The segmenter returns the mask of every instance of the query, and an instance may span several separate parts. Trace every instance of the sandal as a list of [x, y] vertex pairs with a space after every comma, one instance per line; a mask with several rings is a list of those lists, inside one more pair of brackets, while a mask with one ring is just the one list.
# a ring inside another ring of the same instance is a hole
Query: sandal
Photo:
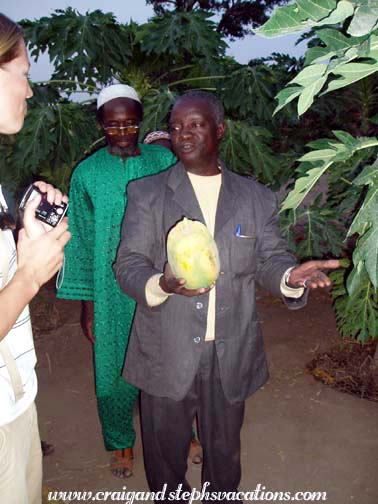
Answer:
[[116, 450], [112, 451], [112, 456], [110, 460], [110, 465], [111, 473], [115, 476], [119, 478], [127, 478], [133, 475], [133, 448], [123, 448], [125, 449]]
[[193, 438], [191, 441], [189, 453], [189, 458], [191, 459], [192, 463], [197, 465], [202, 464], [203, 460], [203, 453], [202, 448], [197, 438]]

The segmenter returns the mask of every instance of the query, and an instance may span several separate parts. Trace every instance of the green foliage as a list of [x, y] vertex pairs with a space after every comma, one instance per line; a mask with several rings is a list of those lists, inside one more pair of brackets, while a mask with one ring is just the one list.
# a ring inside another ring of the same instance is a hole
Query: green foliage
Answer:
[[187, 62], [195, 58], [203, 57], [211, 69], [211, 64], [220, 57], [224, 55], [226, 44], [215, 30], [215, 24], [209, 20], [209, 14], [200, 11], [191, 13], [181, 12], [171, 12], [162, 17], [153, 18], [150, 22], [142, 26], [138, 34], [137, 39], [141, 46], [142, 51], [146, 53], [147, 56], [153, 54], [168, 54], [171, 58], [173, 64], [183, 59]]
[[26, 184], [32, 174], [37, 174], [48, 180], [53, 180], [62, 190], [67, 190], [69, 177], [75, 165], [83, 158], [93, 142], [98, 138], [99, 132], [96, 126], [94, 110], [90, 107], [65, 100], [60, 100], [53, 103], [39, 104], [31, 109], [25, 119], [24, 127], [13, 142], [0, 145], [1, 158], [6, 160], [11, 159], [12, 165], [13, 178], [20, 185]]
[[336, 0], [321, 0], [317, 2], [310, 0], [298, 0], [294, 4], [276, 9], [270, 19], [261, 27], [254, 31], [262, 36], [269, 37], [274, 37], [296, 32], [300, 32], [308, 28], [325, 25], [330, 25], [342, 22], [353, 14], [353, 2], [342, 0], [337, 2]]
[[[373, 165], [365, 167], [361, 174], [353, 181], [356, 186], [367, 186], [367, 192], [363, 202], [349, 229], [349, 236], [357, 232], [360, 236], [357, 246], [353, 254], [353, 261], [355, 268], [353, 275], [354, 280], [360, 276], [360, 272], [365, 268], [375, 289], [378, 287], [378, 165], [377, 160]], [[348, 290], [352, 295], [354, 290], [361, 280], [355, 281], [348, 279]]]
[[[318, 0], [297, 0], [294, 4], [276, 10], [270, 20], [258, 30], [259, 34], [269, 37], [311, 29], [316, 41], [305, 55], [305, 67], [277, 94], [278, 104], [276, 113], [298, 98], [297, 111], [299, 116], [309, 110], [317, 96], [348, 87], [344, 92], [346, 125], [357, 137], [346, 131], [333, 131], [338, 141], [324, 139], [311, 143], [312, 150], [301, 157], [294, 188], [284, 202], [283, 210], [295, 211], [325, 173], [330, 173], [328, 202], [341, 218], [347, 216], [343, 221], [348, 229], [345, 234], [356, 242], [353, 254], [353, 268], [345, 283], [344, 272], [334, 273], [335, 286], [333, 292], [337, 317], [341, 332], [365, 342], [370, 338], [378, 338], [377, 325], [378, 307], [377, 303], [378, 269], [378, 168], [377, 160], [365, 167], [364, 162], [374, 153], [375, 158], [378, 144], [376, 125], [376, 73], [378, 69], [378, 6], [375, 2], [355, 0]], [[357, 113], [355, 107], [357, 103], [361, 106]], [[360, 124], [356, 129], [354, 124], [356, 120]]]
[[281, 229], [289, 244], [290, 249], [299, 257], [303, 259], [320, 258], [329, 255], [337, 257], [341, 254], [344, 244], [345, 229], [339, 219], [338, 212], [323, 201], [325, 198], [323, 194], [319, 194], [309, 206], [303, 206], [296, 211], [291, 210], [282, 214], [281, 221]]
[[[262, 182], [276, 189], [280, 188], [280, 181], [279, 176], [283, 164], [283, 160], [275, 156], [271, 148], [269, 147], [270, 133], [267, 129], [255, 126], [247, 121], [238, 121], [226, 119], [226, 133], [223, 141], [221, 145], [221, 156], [223, 160], [237, 172], [244, 175], [252, 175]], [[277, 166], [281, 162], [281, 166]]]
[[294, 190], [290, 192], [283, 204], [283, 210], [292, 209], [296, 209], [313, 188], [319, 180], [335, 163], [347, 161], [359, 150], [368, 149], [378, 146], [378, 139], [369, 137], [354, 138], [348, 133], [341, 131], [333, 131], [334, 135], [338, 138], [339, 142], [325, 139], [320, 144], [311, 144], [316, 148], [301, 157], [298, 161], [305, 162], [304, 169], [300, 166], [298, 171], [305, 174], [296, 179]]
[[169, 111], [174, 101], [175, 96], [168, 87], [162, 87], [158, 89], [152, 89], [144, 96], [144, 118], [141, 131], [141, 137], [142, 137], [149, 132], [157, 130], [162, 128], [166, 130], [168, 126], [167, 121]]
[[52, 78], [60, 80], [70, 80], [90, 86], [95, 86], [98, 81], [105, 83], [111, 80], [115, 73], [127, 65], [131, 54], [129, 44], [129, 27], [117, 23], [113, 14], [109, 13], [105, 14], [98, 10], [82, 15], [70, 7], [65, 10], [58, 9], [49, 17], [43, 17], [36, 22], [24, 20], [21, 24], [24, 29], [28, 45], [31, 50], [31, 56], [37, 60], [40, 54], [48, 50], [49, 57], [55, 68]]
[[[271, 19], [257, 31], [261, 36], [272, 37], [316, 27], [326, 26], [315, 31], [322, 45], [311, 48], [306, 55], [307, 66], [277, 96], [279, 102], [276, 113], [289, 102], [298, 97], [298, 114], [302, 116], [311, 106], [315, 98], [320, 92], [327, 93], [347, 86], [377, 72], [378, 68], [378, 35], [373, 31], [376, 27], [378, 18], [378, 8], [370, 4], [363, 5], [358, 1], [342, 1], [321, 0], [315, 3], [310, 0], [299, 1], [288, 7], [283, 7], [275, 11]], [[350, 23], [345, 34], [340, 28], [340, 23]]]
[[[273, 85], [274, 81], [273, 71], [269, 66], [261, 64], [240, 67], [230, 73], [220, 84], [220, 97], [225, 107], [229, 113], [233, 113], [238, 117], [247, 118], [252, 115], [265, 122], [271, 120], [273, 108], [274, 89]], [[232, 93], [229, 92], [232, 88]]]
[[377, 315], [378, 307], [378, 290], [372, 286], [366, 270], [362, 267], [360, 271], [352, 293], [348, 297], [345, 285], [345, 278], [347, 274], [345, 269], [341, 269], [331, 274], [331, 278], [333, 282], [332, 296], [334, 300], [334, 306], [338, 327], [342, 335], [346, 337], [353, 337], [362, 343], [366, 343], [371, 339], [378, 339], [378, 333]]

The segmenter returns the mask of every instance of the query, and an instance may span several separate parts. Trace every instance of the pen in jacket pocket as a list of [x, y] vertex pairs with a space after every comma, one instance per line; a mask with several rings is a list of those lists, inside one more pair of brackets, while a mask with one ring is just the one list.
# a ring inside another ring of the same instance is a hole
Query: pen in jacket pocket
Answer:
[[254, 236], [250, 235], [245, 235], [241, 233], [241, 226], [242, 225], [238, 224], [235, 231], [235, 236], [242, 238], [254, 238]]

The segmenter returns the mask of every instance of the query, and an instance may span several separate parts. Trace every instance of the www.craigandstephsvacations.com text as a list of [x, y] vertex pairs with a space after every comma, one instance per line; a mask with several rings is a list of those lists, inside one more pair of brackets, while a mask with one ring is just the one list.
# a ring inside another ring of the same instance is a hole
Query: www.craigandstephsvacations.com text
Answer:
[[131, 504], [146, 501], [173, 501], [185, 501], [189, 504], [200, 501], [220, 502], [229, 501], [237, 501], [284, 502], [290, 501], [295, 502], [318, 502], [327, 500], [327, 493], [320, 491], [299, 491], [295, 492], [285, 491], [273, 491], [267, 490], [265, 486], [258, 484], [254, 490], [231, 492], [219, 492], [208, 489], [211, 483], [205, 482], [201, 490], [198, 490], [194, 488], [189, 491], [185, 490], [181, 484], [173, 491], [167, 491], [167, 486], [166, 484], [160, 492], [136, 491], [127, 491], [127, 487], [123, 486], [121, 491], [99, 491], [95, 492], [87, 491], [50, 491], [48, 494], [48, 501], [79, 502], [121, 502], [124, 504]]

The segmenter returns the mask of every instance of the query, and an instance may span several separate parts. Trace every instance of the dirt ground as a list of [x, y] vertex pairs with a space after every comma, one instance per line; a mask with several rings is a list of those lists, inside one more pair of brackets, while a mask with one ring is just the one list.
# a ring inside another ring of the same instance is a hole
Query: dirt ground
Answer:
[[[260, 291], [259, 307], [271, 374], [268, 384], [247, 401], [245, 422], [242, 432], [242, 478], [240, 490], [253, 491], [259, 483], [262, 490], [287, 492], [306, 491], [326, 492], [328, 504], [378, 504], [378, 403], [341, 393], [326, 386], [304, 372], [305, 366], [318, 353], [330, 348], [339, 338], [328, 293], [318, 292], [312, 293], [307, 307], [298, 311], [290, 311], [279, 301]], [[94, 392], [91, 346], [79, 330], [79, 302], [55, 301], [51, 286], [40, 294], [40, 300], [48, 305], [48, 316], [58, 328], [46, 332], [46, 321], [37, 316], [39, 302], [36, 307], [36, 344], [39, 361], [37, 370], [39, 381], [38, 408], [42, 438], [55, 445], [55, 453], [44, 458], [44, 485], [50, 489], [66, 491], [126, 491], [147, 491], [137, 410], [135, 416], [137, 439], [135, 450], [135, 475], [127, 480], [119, 480], [110, 474], [107, 454], [103, 448]], [[194, 487], [200, 490], [200, 467], [189, 464], [188, 477]], [[262, 502], [272, 501], [269, 497]]]

